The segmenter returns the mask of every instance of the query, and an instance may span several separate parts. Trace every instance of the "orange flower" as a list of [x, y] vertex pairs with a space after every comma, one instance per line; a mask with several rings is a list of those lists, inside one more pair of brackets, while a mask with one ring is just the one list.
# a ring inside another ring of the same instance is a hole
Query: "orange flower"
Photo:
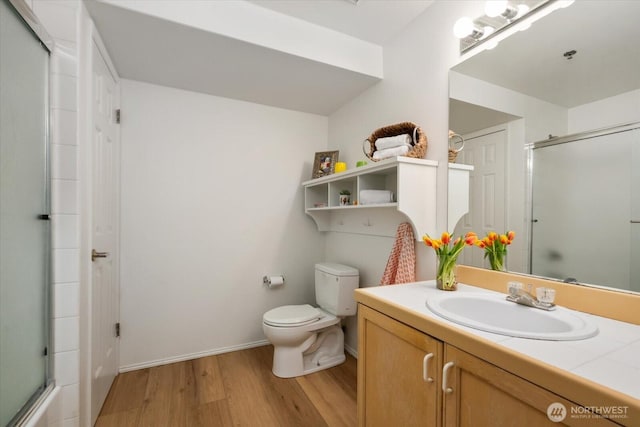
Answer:
[[471, 235], [470, 236], [468, 232], [467, 235], [465, 239], [465, 243], [468, 245], [472, 245], [476, 243], [478, 240], [477, 235], [476, 237], [475, 233]]
[[488, 258], [492, 269], [501, 271], [504, 270], [504, 263], [507, 252], [507, 246], [511, 244], [515, 237], [515, 231], [509, 231], [504, 234], [499, 235], [494, 231], [492, 231], [487, 233], [485, 237], [481, 240], [478, 240], [475, 244], [480, 248], [485, 250], [485, 258]]
[[446, 245], [446, 244], [450, 243], [451, 239], [451, 237], [449, 233], [447, 232], [443, 232], [441, 236], [441, 239], [442, 243]]
[[470, 231], [466, 233], [465, 238], [469, 238], [469, 237], [473, 236], [477, 237], [477, 234], [475, 232], [471, 231]]
[[456, 245], [461, 241], [461, 237], [459, 237], [452, 243], [455, 245]]
[[423, 236], [423, 242], [424, 242], [426, 246], [432, 247], [432, 238], [431, 240], [427, 235]]
[[443, 246], [443, 242], [440, 240], [433, 240], [431, 241], [432, 245], [431, 246], [436, 250]]

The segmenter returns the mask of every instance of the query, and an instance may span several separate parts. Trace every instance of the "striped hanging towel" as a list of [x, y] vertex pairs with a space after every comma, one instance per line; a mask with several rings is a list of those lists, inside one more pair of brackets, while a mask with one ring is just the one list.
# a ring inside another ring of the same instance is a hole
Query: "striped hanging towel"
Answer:
[[381, 281], [381, 285], [385, 285], [407, 283], [415, 281], [415, 240], [413, 230], [409, 223], [403, 223], [399, 225], [396, 234], [396, 239], [383, 275]]

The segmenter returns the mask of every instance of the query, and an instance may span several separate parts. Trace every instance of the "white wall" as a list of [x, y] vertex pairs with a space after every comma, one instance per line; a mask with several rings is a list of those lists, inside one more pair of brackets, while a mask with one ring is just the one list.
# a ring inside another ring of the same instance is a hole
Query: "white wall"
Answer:
[[[448, 119], [448, 72], [458, 59], [458, 40], [452, 35], [452, 27], [459, 17], [477, 10], [478, 2], [468, 1], [436, 2], [395, 38], [384, 46], [384, 80], [359, 96], [329, 117], [329, 146], [338, 148], [343, 159], [352, 167], [358, 159], [364, 158], [361, 149], [362, 142], [373, 130], [386, 125], [404, 121], [412, 121], [422, 127], [428, 138], [427, 159], [439, 160], [437, 202], [437, 219], [438, 229], [444, 231], [447, 226], [447, 205]], [[341, 233], [327, 233], [326, 258], [358, 267], [361, 271], [361, 287], [374, 286], [379, 283], [393, 244], [394, 238], [370, 237], [352, 235], [346, 236]], [[435, 257], [432, 251], [417, 242], [417, 280], [426, 280], [435, 278]], [[356, 319], [350, 318], [346, 320], [347, 328], [346, 345], [352, 349], [357, 349]]]
[[[263, 343], [262, 314], [277, 305], [314, 302], [313, 265], [324, 257], [324, 240], [312, 220], [304, 214], [303, 192], [300, 183], [310, 177], [314, 152], [326, 149], [328, 118], [127, 80], [122, 80], [121, 259], [121, 366], [124, 370]], [[286, 283], [281, 289], [269, 290], [262, 285], [262, 276], [285, 274]]]
[[79, 141], [77, 134], [78, 99], [77, 94], [78, 80], [78, 20], [80, 4], [77, 0], [33, 0], [27, 2], [47, 31], [54, 39], [54, 48], [51, 54], [50, 67], [50, 124], [52, 227], [52, 279], [53, 293], [51, 329], [53, 338], [53, 348], [51, 352], [53, 361], [53, 377], [59, 390], [50, 397], [55, 401], [48, 404], [48, 411], [40, 411], [33, 421], [37, 426], [79, 425], [79, 290], [80, 286], [79, 249], [80, 217], [79, 202], [79, 168], [78, 159]]
[[570, 109], [568, 113], [568, 134], [571, 134], [611, 126], [636, 122], [640, 121], [640, 90], [636, 90], [625, 93], [586, 104]]
[[514, 115], [525, 119], [524, 126], [526, 141], [521, 142], [533, 142], [546, 139], [550, 133], [557, 136], [566, 134], [567, 130], [568, 112], [566, 108], [505, 88], [456, 72], [451, 72], [450, 79], [450, 97], [458, 100]]

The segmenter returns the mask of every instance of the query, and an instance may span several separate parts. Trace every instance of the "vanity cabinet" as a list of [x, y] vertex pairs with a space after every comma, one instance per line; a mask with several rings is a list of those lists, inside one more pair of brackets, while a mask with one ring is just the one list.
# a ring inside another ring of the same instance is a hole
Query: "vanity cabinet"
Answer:
[[567, 411], [576, 405], [560, 396], [504, 370], [475, 356], [430, 336], [366, 306], [359, 303], [358, 406], [359, 426], [494, 426], [617, 425], [609, 420], [593, 418], [574, 418], [568, 413], [562, 422], [552, 422], [546, 414], [551, 403], [562, 403]]
[[440, 426], [441, 412], [440, 374], [442, 365], [443, 347], [442, 342], [433, 338], [365, 306], [359, 304], [358, 311], [359, 344], [358, 365], [358, 417], [360, 426]]
[[[569, 410], [577, 405], [562, 397], [453, 346], [444, 344], [444, 365], [450, 364], [448, 368], [442, 367], [447, 380], [443, 382], [443, 426], [489, 426], [493, 425], [508, 426], [555, 426], [559, 425], [578, 426], [613, 426], [618, 425], [609, 420], [594, 418], [572, 418]], [[546, 412], [552, 403], [560, 403], [565, 407], [565, 419], [559, 422], [552, 422]]]

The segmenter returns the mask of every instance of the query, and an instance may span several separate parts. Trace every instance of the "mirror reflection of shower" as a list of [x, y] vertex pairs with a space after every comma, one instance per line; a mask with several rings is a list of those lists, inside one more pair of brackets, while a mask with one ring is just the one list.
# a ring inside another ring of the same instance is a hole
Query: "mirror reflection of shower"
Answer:
[[595, 283], [627, 290], [640, 291], [640, 271], [633, 261], [640, 259], [640, 172], [640, 124], [613, 128], [606, 131], [595, 132], [544, 141], [533, 145], [531, 240], [531, 273], [568, 282]]

